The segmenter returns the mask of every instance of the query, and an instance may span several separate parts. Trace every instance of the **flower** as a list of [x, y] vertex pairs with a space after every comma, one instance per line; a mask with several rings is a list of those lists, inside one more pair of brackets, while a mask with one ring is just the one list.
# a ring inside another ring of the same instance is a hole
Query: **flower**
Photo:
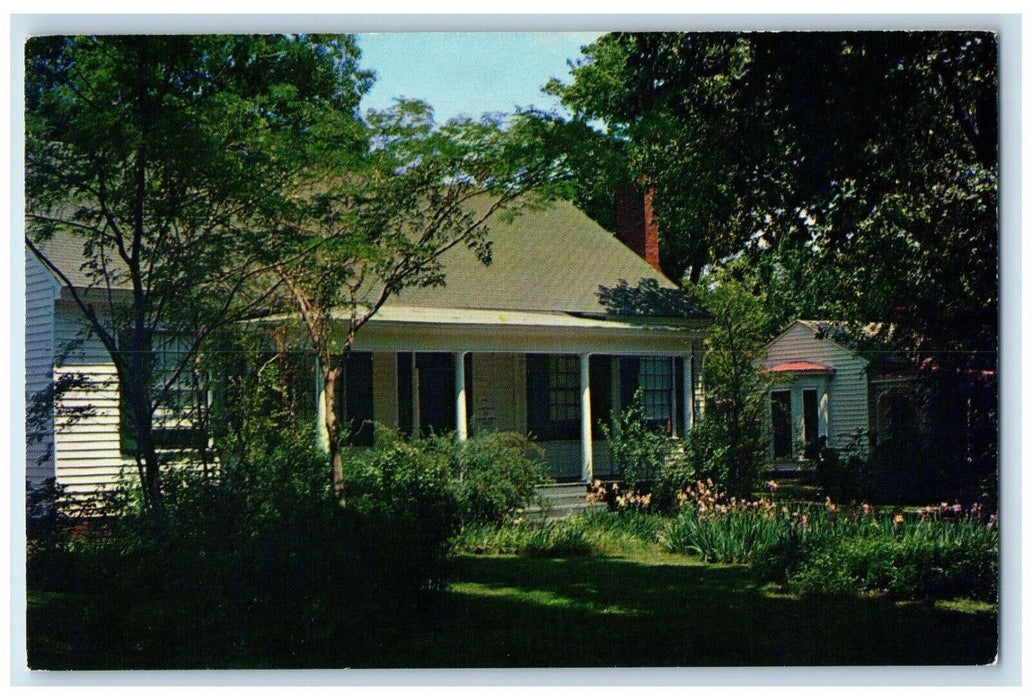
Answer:
[[904, 520], [904, 515], [897, 513], [894, 517], [892, 522], [894, 527], [898, 527], [899, 525], [903, 524]]

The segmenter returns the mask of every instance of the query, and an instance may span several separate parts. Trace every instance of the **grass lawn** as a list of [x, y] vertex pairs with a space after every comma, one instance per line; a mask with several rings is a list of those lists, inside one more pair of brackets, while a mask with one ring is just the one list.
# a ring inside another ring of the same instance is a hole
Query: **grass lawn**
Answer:
[[[116, 641], [129, 638], [126, 620], [98, 620], [82, 612], [89, 602], [71, 595], [29, 591], [28, 632], [30, 666], [43, 669], [307, 667], [354, 668], [700, 666], [758, 665], [983, 664], [993, 661], [997, 643], [997, 613], [995, 607], [968, 603], [896, 603], [884, 598], [838, 599], [795, 598], [777, 594], [755, 582], [747, 567], [706, 565], [687, 557], [644, 551], [634, 554], [553, 559], [522, 556], [459, 555], [452, 558], [450, 584], [423, 611], [398, 614], [372, 613], [361, 620], [337, 621], [331, 633], [319, 627], [320, 618], [285, 623], [299, 625], [292, 650], [271, 650], [251, 642], [230, 648], [205, 638], [195, 620], [175, 621], [176, 600], [153, 601], [162, 611], [159, 637], [141, 645]], [[140, 620], [155, 617], [155, 609], [126, 609], [125, 617], [137, 619], [128, 628], [146, 630]]]

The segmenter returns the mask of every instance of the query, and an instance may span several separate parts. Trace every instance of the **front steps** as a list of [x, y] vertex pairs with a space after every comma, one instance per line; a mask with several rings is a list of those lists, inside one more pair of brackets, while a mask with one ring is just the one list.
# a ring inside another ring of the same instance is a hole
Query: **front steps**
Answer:
[[603, 511], [607, 509], [606, 503], [588, 502], [588, 486], [586, 482], [576, 482], [545, 484], [537, 487], [538, 502], [527, 507], [524, 512], [524, 517], [529, 520], [541, 520], [570, 517], [596, 511]]

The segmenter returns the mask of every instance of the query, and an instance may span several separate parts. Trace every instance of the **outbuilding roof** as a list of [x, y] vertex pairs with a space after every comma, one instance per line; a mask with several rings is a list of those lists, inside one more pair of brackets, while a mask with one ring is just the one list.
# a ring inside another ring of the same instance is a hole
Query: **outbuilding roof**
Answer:
[[835, 371], [835, 368], [812, 362], [806, 361], [792, 361], [779, 364], [773, 367], [767, 368], [766, 372], [779, 373], [831, 373]]

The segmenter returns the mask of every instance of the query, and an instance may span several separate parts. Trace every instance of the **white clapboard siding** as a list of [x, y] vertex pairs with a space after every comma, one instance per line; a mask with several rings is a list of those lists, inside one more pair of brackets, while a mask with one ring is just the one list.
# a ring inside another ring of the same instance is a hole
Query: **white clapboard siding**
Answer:
[[815, 329], [801, 321], [797, 321], [768, 345], [766, 367], [794, 361], [808, 361], [835, 368], [828, 388], [829, 406], [830, 446], [841, 449], [845, 447], [856, 430], [868, 428], [867, 384], [867, 362], [847, 348], [829, 339], [815, 339]]
[[[87, 494], [116, 484], [123, 471], [130, 474], [135, 473], [135, 465], [121, 454], [120, 443], [119, 394], [115, 368], [103, 344], [86, 330], [82, 317], [74, 305], [59, 302], [56, 308], [56, 333], [59, 365], [55, 369], [56, 376], [80, 373], [89, 378], [89, 386], [69, 392], [58, 400], [54, 439], [55, 468], [57, 477], [70, 494]], [[88, 416], [71, 421], [65, 416], [63, 408], [90, 409]]]
[[[31, 252], [26, 250], [25, 327], [25, 395], [26, 407], [31, 405], [32, 400], [50, 387], [53, 380], [54, 338], [54, 304], [60, 290], [54, 277]], [[52, 448], [53, 416], [51, 415], [42, 426], [27, 426], [26, 441], [26, 478], [33, 484], [54, 476], [54, 461]]]

